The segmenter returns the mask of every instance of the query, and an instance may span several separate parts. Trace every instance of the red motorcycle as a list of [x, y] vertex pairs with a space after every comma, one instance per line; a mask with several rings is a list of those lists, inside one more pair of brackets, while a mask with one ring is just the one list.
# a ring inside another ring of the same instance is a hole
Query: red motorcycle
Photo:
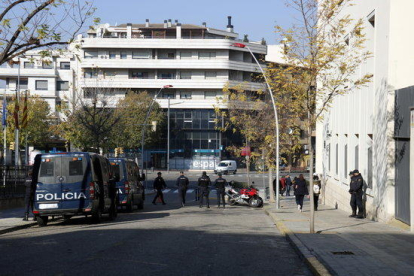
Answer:
[[233, 206], [237, 204], [242, 205], [247, 205], [251, 207], [258, 208], [263, 207], [263, 200], [258, 194], [258, 189], [257, 189], [252, 186], [249, 187], [251, 188], [244, 188], [239, 190], [239, 191], [230, 184], [230, 188], [226, 191], [226, 193], [229, 199], [229, 204]]

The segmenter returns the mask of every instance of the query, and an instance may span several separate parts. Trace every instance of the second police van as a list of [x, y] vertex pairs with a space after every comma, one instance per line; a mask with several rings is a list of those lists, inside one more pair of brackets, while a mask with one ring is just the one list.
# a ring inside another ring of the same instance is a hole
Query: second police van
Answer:
[[112, 169], [114, 173], [114, 177], [116, 182], [116, 188], [118, 189], [119, 205], [121, 206], [125, 206], [128, 212], [133, 210], [135, 205], [139, 209], [144, 209], [145, 192], [141, 181], [145, 179], [145, 175], [140, 175], [139, 167], [133, 160], [129, 160], [124, 158], [109, 158]]

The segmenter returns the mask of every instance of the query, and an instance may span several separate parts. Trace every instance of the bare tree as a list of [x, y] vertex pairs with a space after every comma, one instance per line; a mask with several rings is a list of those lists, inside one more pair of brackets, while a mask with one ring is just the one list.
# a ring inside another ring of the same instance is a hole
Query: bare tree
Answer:
[[[15, 57], [21, 55], [30, 50], [38, 49], [42, 49], [41, 53], [47, 57], [50, 48], [68, 44], [72, 42], [76, 34], [84, 27], [88, 20], [93, 14], [95, 10], [90, 2], [81, 0], [0, 0], [0, 64], [10, 61]], [[95, 18], [95, 22], [100, 21]]]

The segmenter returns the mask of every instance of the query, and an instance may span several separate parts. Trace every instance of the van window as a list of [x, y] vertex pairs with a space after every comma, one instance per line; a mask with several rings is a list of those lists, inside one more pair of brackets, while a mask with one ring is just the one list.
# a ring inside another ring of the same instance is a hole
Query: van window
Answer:
[[120, 180], [122, 180], [124, 178], [123, 173], [123, 164], [121, 163], [112, 162], [110, 163], [115, 177]]
[[72, 183], [83, 182], [87, 166], [87, 161], [85, 157], [84, 156], [80, 157], [62, 156], [62, 170], [61, 175], [66, 177], [66, 182], [68, 183]]
[[230, 164], [223, 162], [222, 162], [217, 165], [220, 167], [226, 167]]
[[54, 176], [54, 164], [53, 160], [46, 162], [42, 162], [41, 166], [40, 167], [40, 173], [39, 177], [49, 177]]

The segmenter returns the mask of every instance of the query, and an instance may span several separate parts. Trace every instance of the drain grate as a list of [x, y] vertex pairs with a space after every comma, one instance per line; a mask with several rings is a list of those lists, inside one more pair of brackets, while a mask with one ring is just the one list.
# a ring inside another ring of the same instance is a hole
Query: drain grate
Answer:
[[336, 252], [330, 252], [334, 255], [354, 255], [354, 253], [350, 251], [340, 251]]

